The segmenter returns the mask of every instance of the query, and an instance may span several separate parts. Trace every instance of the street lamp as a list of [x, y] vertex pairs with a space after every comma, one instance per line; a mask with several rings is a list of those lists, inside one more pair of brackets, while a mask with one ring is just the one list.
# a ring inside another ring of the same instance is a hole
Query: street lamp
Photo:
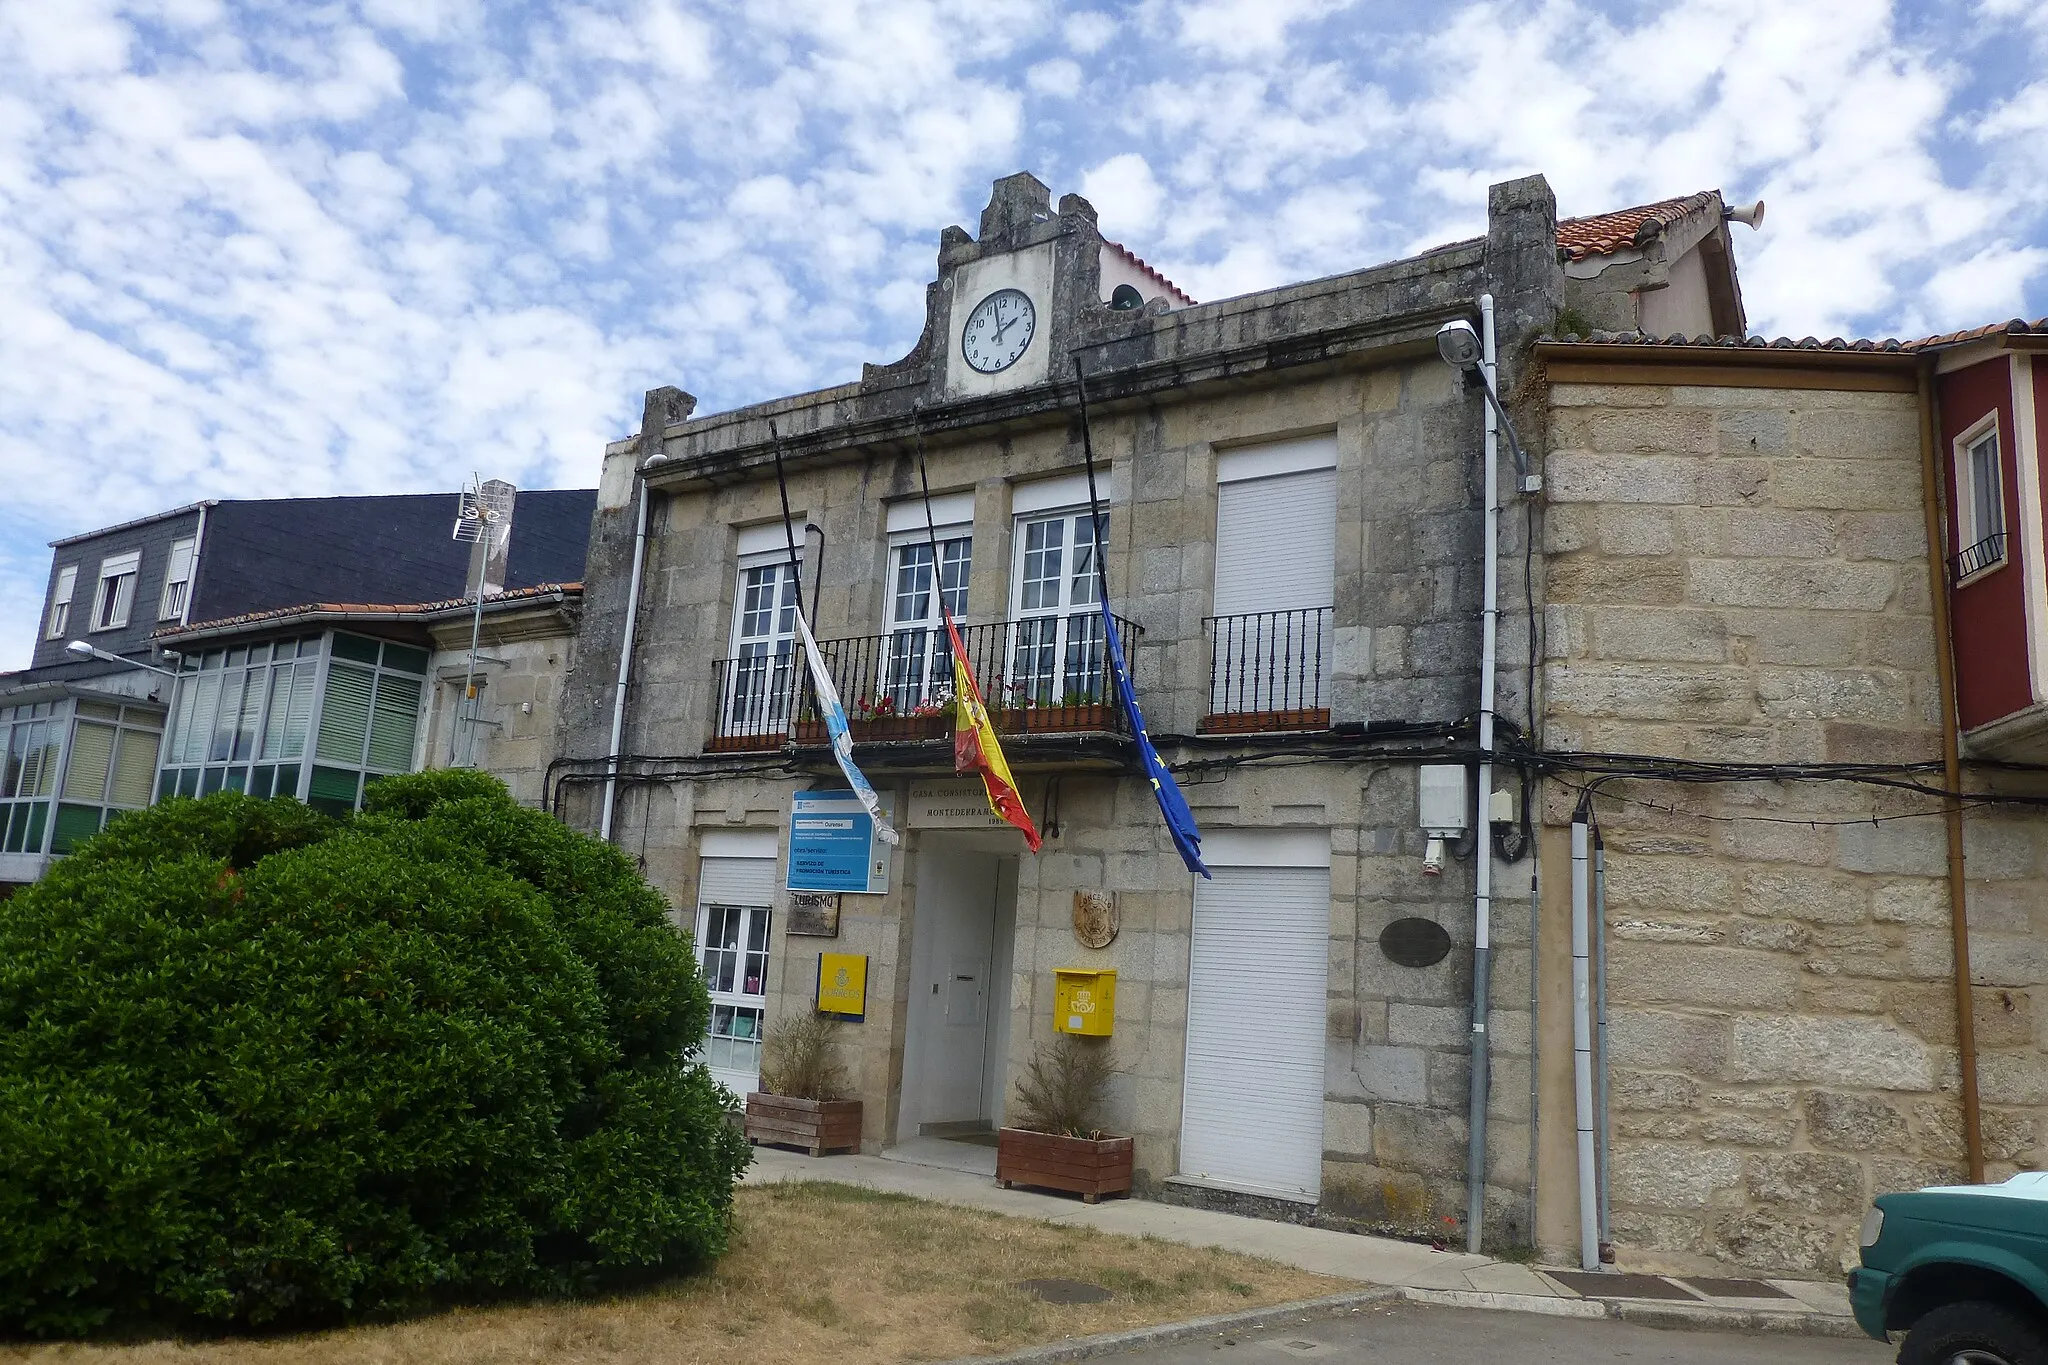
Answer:
[[175, 671], [135, 660], [100, 649], [81, 639], [68, 642], [65, 651], [80, 660], [95, 659], [145, 670], [173, 678], [178, 676]]
[[1444, 362], [1461, 371], [1477, 371], [1485, 395], [1503, 424], [1517, 468], [1517, 490], [1525, 494], [1541, 491], [1541, 476], [1530, 474], [1528, 458], [1520, 443], [1508, 413], [1494, 389], [1493, 380], [1485, 361], [1483, 342], [1469, 321], [1459, 319], [1444, 323], [1436, 333], [1438, 352]]

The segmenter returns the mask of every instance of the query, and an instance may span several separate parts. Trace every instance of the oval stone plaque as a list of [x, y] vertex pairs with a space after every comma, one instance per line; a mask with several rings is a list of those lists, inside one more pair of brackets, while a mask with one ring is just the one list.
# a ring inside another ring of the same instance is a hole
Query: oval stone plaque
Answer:
[[1417, 917], [1410, 917], [1392, 921], [1380, 932], [1379, 943], [1383, 954], [1390, 960], [1400, 965], [1416, 968], [1432, 966], [1444, 959], [1450, 951], [1451, 939], [1446, 930], [1434, 921]]

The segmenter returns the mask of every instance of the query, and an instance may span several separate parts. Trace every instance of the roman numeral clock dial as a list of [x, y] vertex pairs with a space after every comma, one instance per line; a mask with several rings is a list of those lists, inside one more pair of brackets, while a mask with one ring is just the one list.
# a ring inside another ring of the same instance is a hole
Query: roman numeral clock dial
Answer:
[[963, 327], [961, 341], [963, 357], [971, 368], [983, 374], [996, 374], [1011, 367], [1025, 354], [1035, 335], [1035, 306], [1028, 295], [1014, 287], [996, 290], [976, 304]]

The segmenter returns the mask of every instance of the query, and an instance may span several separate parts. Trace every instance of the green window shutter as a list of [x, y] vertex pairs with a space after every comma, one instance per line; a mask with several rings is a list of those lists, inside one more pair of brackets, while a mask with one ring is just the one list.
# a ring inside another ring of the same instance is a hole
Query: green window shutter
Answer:
[[[80, 720], [75, 724], [69, 763], [62, 792], [65, 798], [98, 804], [104, 800], [107, 778], [112, 757], [116, 730], [114, 726]], [[60, 833], [64, 825], [60, 815]]]
[[323, 767], [316, 765], [312, 770], [307, 801], [308, 805], [329, 814], [340, 815], [353, 811], [360, 782], [360, 773]]
[[113, 778], [108, 799], [111, 805], [137, 807], [148, 805], [158, 757], [159, 736], [151, 732], [136, 730], [123, 730], [113, 763]]
[[52, 848], [52, 853], [69, 854], [78, 843], [99, 831], [102, 815], [100, 807], [60, 804], [57, 811]]
[[374, 677], [372, 670], [334, 661], [330, 665], [315, 754], [322, 761], [360, 767], [370, 720]]
[[423, 685], [418, 680], [383, 674], [378, 680], [369, 738], [368, 767], [385, 772], [405, 772], [410, 770]]

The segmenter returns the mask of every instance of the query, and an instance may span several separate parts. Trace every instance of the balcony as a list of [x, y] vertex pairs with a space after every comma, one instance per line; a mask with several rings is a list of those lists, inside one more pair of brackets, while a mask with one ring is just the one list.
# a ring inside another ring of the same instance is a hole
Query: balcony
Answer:
[[1331, 608], [1323, 607], [1205, 618], [1203, 625], [1210, 648], [1209, 705], [1198, 731], [1213, 734], [1242, 734], [1328, 730], [1330, 723], [1330, 670], [1333, 659]]
[[[1085, 612], [959, 627], [968, 660], [997, 732], [1007, 738], [1049, 735], [1128, 735], [1129, 728], [1106, 667], [1106, 647], [1099, 613]], [[949, 742], [954, 732], [952, 658], [944, 629], [909, 628], [887, 634], [819, 641], [819, 650], [846, 711], [855, 744]], [[716, 715], [709, 752], [754, 752], [828, 743], [806, 665], [793, 641], [779, 641], [747, 655], [713, 661]], [[1142, 629], [1119, 616], [1116, 623], [1128, 657]]]
[[1960, 584], [1986, 569], [2003, 562], [2006, 557], [2006, 532], [2000, 531], [1985, 537], [1951, 558], [1951, 584]]

